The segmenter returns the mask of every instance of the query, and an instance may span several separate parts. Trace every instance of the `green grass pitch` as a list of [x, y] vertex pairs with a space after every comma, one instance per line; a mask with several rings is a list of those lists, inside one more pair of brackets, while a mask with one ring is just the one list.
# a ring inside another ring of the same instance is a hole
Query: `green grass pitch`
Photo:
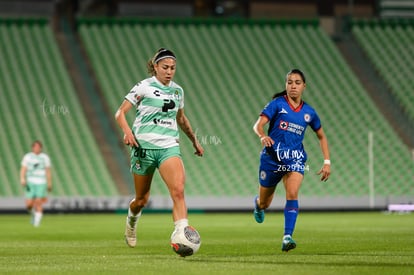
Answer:
[[305, 212], [300, 213], [294, 237], [297, 243], [297, 248], [285, 254], [280, 250], [283, 225], [283, 214], [279, 212], [268, 212], [264, 224], [256, 224], [251, 213], [200, 214], [190, 213], [189, 218], [190, 222], [199, 232], [202, 238], [202, 244], [198, 254], [182, 259], [170, 249], [169, 238], [173, 228], [171, 214], [144, 213], [139, 223], [137, 248], [126, 247], [123, 238], [125, 214], [46, 214], [39, 228], [34, 228], [29, 224], [29, 215], [0, 215], [0, 274], [154, 274], [332, 274], [414, 274], [414, 215], [410, 214], [401, 215], [376, 212], [315, 213]]

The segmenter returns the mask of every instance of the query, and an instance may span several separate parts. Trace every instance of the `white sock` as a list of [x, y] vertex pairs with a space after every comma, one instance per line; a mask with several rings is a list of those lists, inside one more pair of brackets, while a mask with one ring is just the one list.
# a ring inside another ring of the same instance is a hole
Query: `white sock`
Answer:
[[128, 223], [129, 223], [131, 227], [135, 227], [142, 213], [142, 212], [141, 210], [138, 214], [134, 215], [130, 208], [128, 208]]
[[138, 213], [136, 215], [132, 212], [130, 208], [128, 208], [128, 216], [131, 217], [140, 217], [142, 212], [142, 210]]
[[181, 229], [189, 225], [188, 220], [189, 219], [181, 219], [179, 220], [178, 220], [174, 222], [175, 228], [176, 230]]
[[42, 217], [42, 212], [34, 212], [34, 218], [33, 225], [36, 227], [38, 227], [40, 224]]

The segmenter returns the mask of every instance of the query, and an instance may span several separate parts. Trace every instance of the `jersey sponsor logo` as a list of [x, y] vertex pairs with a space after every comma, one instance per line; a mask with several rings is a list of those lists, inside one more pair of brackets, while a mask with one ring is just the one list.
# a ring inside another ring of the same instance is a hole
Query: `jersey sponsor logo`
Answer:
[[153, 120], [154, 124], [159, 125], [166, 125], [170, 126], [173, 125], [172, 121], [170, 120], [165, 120], [154, 118]]
[[279, 128], [282, 130], [283, 130], [298, 134], [298, 135], [302, 135], [305, 129], [305, 127], [301, 126], [301, 125], [290, 122], [285, 121], [281, 120], [279, 124]]
[[164, 112], [168, 112], [169, 109], [174, 109], [175, 107], [176, 106], [174, 101], [170, 99], [164, 99], [164, 105], [162, 107], [162, 111]]
[[287, 114], [288, 113], [283, 107], [281, 111], [279, 111], [279, 114]]

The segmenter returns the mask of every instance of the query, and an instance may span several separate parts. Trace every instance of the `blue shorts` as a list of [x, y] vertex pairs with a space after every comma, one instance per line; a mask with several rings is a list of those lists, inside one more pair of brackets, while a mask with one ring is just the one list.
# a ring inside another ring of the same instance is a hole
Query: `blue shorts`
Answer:
[[131, 163], [131, 172], [140, 175], [148, 175], [153, 174], [156, 168], [159, 168], [162, 162], [169, 158], [176, 156], [181, 158], [181, 154], [180, 149], [178, 146], [162, 149], [144, 149], [139, 147], [135, 147], [131, 149], [131, 153], [130, 157]]
[[264, 150], [263, 150], [260, 157], [259, 176], [259, 182], [261, 186], [266, 187], [275, 187], [282, 180], [283, 176], [291, 172], [297, 172], [303, 175], [306, 168], [306, 164], [305, 166], [306, 159], [286, 159], [282, 162], [278, 161]]

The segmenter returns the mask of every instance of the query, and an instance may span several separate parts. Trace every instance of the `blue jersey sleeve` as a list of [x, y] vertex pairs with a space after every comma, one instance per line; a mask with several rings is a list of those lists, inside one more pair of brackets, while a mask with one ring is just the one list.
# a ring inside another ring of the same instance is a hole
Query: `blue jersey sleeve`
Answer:
[[320, 118], [319, 117], [315, 110], [312, 116], [312, 118], [309, 124], [309, 126], [314, 130], [312, 131], [316, 131], [320, 129], [322, 125], [321, 124]]
[[273, 120], [272, 119], [276, 113], [277, 114], [278, 107], [277, 100], [273, 100], [267, 104], [264, 108], [261, 113], [261, 115], [265, 115], [269, 120]]

